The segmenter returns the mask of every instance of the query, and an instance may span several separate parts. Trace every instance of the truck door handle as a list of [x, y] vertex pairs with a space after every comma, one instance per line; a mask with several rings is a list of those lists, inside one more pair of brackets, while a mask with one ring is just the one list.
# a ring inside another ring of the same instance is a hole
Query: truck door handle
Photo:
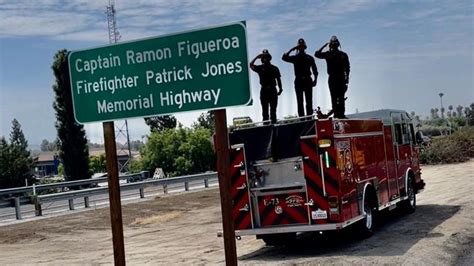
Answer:
[[249, 211], [249, 206], [247, 203], [244, 207], [239, 209], [239, 211]]
[[247, 188], [246, 183], [244, 183], [239, 187], [237, 187], [237, 190], [242, 190], [246, 188], [246, 186]]

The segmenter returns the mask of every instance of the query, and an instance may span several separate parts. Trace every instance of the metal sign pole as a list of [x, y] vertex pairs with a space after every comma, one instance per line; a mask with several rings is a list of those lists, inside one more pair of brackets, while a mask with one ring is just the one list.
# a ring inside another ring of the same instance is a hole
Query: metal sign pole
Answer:
[[125, 255], [123, 231], [122, 213], [121, 204], [120, 188], [118, 176], [118, 171], [115, 136], [114, 127], [114, 122], [104, 122], [103, 125], [106, 156], [106, 160], [109, 197], [111, 222], [114, 254], [114, 265], [125, 265]]
[[217, 168], [221, 201], [221, 206], [223, 229], [223, 233], [225, 253], [226, 265], [237, 265], [236, 243], [235, 238], [235, 234], [231, 210], [232, 212], [231, 193], [231, 185], [229, 169], [230, 162], [229, 161], [229, 146], [226, 117], [226, 109], [214, 110], [216, 139], [215, 140], [215, 146], [217, 157]]

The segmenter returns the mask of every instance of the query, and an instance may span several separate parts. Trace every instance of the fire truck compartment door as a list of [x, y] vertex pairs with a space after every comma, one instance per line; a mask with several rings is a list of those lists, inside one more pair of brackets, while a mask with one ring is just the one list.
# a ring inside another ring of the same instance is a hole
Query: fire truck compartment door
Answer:
[[259, 223], [260, 227], [267, 227], [287, 225], [305, 224], [309, 223], [307, 208], [305, 204], [306, 200], [306, 194], [304, 191], [296, 192], [283, 192], [281, 191], [277, 194], [269, 194], [257, 196], [257, 202], [259, 217]]
[[232, 216], [234, 223], [235, 230], [250, 229], [254, 227], [254, 222], [252, 214], [252, 206], [250, 203], [249, 184], [247, 167], [245, 157], [245, 150], [243, 144], [238, 147], [230, 149], [230, 167], [231, 187], [232, 209]]

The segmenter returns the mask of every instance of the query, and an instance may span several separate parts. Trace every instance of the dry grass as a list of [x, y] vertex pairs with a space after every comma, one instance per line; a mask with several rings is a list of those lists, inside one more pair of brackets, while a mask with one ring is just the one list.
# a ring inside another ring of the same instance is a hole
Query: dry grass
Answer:
[[172, 211], [170, 212], [158, 215], [154, 215], [149, 217], [142, 217], [136, 218], [132, 225], [143, 225], [158, 224], [167, 222], [177, 218], [181, 216], [183, 212], [179, 211]]
[[444, 136], [432, 139], [431, 144], [422, 151], [420, 158], [420, 162], [424, 164], [432, 164], [453, 163], [466, 161], [474, 157], [474, 127], [470, 126], [459, 130], [448, 136]]

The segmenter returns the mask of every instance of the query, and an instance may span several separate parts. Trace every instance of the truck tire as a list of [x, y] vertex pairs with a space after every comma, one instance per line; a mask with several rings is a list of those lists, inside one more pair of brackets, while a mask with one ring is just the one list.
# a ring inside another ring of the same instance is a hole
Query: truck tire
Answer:
[[416, 195], [413, 184], [413, 180], [412, 177], [409, 177], [407, 183], [407, 190], [406, 195], [408, 198], [402, 202], [401, 201], [400, 206], [404, 212], [409, 213], [411, 213], [415, 212], [416, 208]]
[[296, 239], [296, 233], [283, 233], [279, 234], [275, 234], [261, 235], [257, 235], [257, 239], [262, 239], [268, 247], [269, 246], [281, 246], [289, 244]]
[[376, 213], [375, 208], [374, 201], [372, 198], [372, 193], [368, 193], [366, 192], [364, 199], [363, 207], [366, 214], [364, 218], [359, 222], [359, 226], [358, 231], [359, 235], [363, 238], [367, 238], [373, 235], [374, 229]]

